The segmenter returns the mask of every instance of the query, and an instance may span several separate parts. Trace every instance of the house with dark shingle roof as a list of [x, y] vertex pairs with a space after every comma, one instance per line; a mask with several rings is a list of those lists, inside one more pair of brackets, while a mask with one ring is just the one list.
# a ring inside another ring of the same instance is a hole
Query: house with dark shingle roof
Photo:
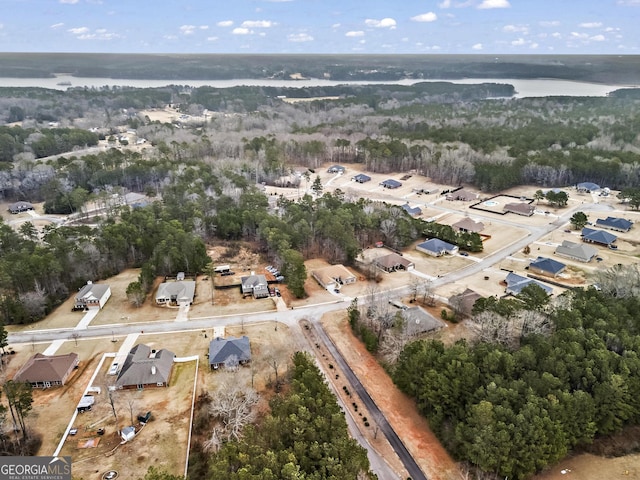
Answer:
[[538, 286], [541, 288], [549, 295], [553, 294], [553, 289], [549, 286], [542, 283], [534, 280], [530, 278], [524, 277], [511, 272], [507, 276], [505, 280], [507, 286], [505, 290], [507, 294], [517, 295], [526, 287], [533, 284]]
[[329, 173], [344, 173], [346, 168], [340, 165], [333, 165], [329, 167], [327, 171]]
[[562, 263], [552, 259], [544, 257], [539, 257], [530, 263], [529, 268], [530, 271], [544, 275], [556, 276], [562, 272], [566, 267], [566, 265]]
[[461, 201], [468, 202], [477, 200], [480, 194], [463, 189], [461, 189], [454, 192], [446, 193], [445, 199], [451, 201]]
[[605, 246], [610, 246], [617, 240], [617, 236], [608, 232], [601, 230], [592, 229], [584, 227], [581, 233], [582, 241], [589, 243], [593, 243]]
[[120, 389], [124, 389], [135, 388], [140, 389], [152, 387], [164, 387], [168, 386], [172, 370], [175, 354], [169, 350], [163, 349], [157, 351], [144, 344], [138, 344], [131, 349], [119, 373], [115, 383], [116, 387]]
[[535, 206], [529, 203], [515, 202], [513, 203], [509, 203], [504, 205], [503, 210], [506, 213], [512, 213], [524, 216], [532, 216], [535, 211]]
[[591, 261], [598, 254], [598, 250], [594, 247], [565, 240], [560, 246], [558, 246], [555, 252], [556, 255], [586, 263]]
[[234, 356], [237, 358], [238, 364], [242, 365], [251, 361], [251, 354], [249, 338], [246, 336], [237, 338], [233, 337], [223, 338], [218, 337], [210, 342], [209, 349], [209, 363], [211, 369], [217, 369], [224, 366], [229, 359]]
[[597, 184], [590, 182], [581, 182], [583, 183], [578, 183], [576, 186], [577, 191], [581, 192], [585, 192], [588, 193], [597, 191], [601, 189], [601, 187]]
[[630, 221], [623, 218], [609, 216], [605, 219], [596, 219], [596, 226], [622, 232], [627, 232], [633, 227], [633, 222]]
[[419, 216], [422, 212], [421, 208], [416, 206], [417, 207], [410, 207], [408, 203], [402, 205], [403, 210], [413, 217], [415, 217]]
[[361, 173], [353, 177], [352, 180], [359, 183], [365, 183], [371, 181], [371, 177], [367, 175]]
[[378, 267], [387, 272], [391, 272], [404, 269], [405, 270], [412, 270], [415, 266], [415, 264], [406, 258], [396, 253], [390, 253], [390, 254], [379, 257], [374, 260], [374, 264]]
[[458, 247], [453, 245], [449, 243], [436, 238], [433, 238], [428, 240], [417, 245], [416, 248], [417, 250], [432, 256], [441, 256], [445, 254], [453, 254], [458, 251]]
[[31, 203], [23, 201], [19, 201], [9, 205], [8, 209], [10, 213], [15, 214], [16, 214], [30, 210], [34, 210], [34, 207]]
[[393, 189], [398, 188], [402, 186], [401, 182], [394, 179], [388, 179], [383, 181], [378, 185], [380, 185], [384, 187], [384, 188]]
[[483, 298], [481, 295], [471, 289], [467, 288], [461, 293], [455, 294], [448, 298], [448, 302], [451, 307], [458, 312], [464, 314], [462, 315], [471, 316], [473, 307], [478, 299]]
[[445, 326], [446, 324], [432, 315], [430, 313], [418, 306], [412, 306], [401, 310], [401, 315], [405, 321], [405, 332], [409, 335], [418, 335], [423, 333], [437, 330]]
[[34, 388], [47, 388], [64, 385], [67, 380], [79, 363], [79, 359], [77, 353], [71, 353], [64, 355], [49, 356], [39, 353], [37, 353], [31, 357], [27, 361], [18, 371], [14, 376], [13, 380], [17, 382], [27, 382]]

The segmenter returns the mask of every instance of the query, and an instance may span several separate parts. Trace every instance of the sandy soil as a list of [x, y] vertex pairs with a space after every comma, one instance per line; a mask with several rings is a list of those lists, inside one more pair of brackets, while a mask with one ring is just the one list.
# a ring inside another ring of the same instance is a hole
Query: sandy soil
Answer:
[[532, 480], [600, 480], [604, 478], [611, 479], [636, 479], [640, 478], [640, 454], [635, 454], [614, 458], [606, 458], [597, 456], [590, 454], [585, 454], [567, 458], [547, 471], [532, 478]]

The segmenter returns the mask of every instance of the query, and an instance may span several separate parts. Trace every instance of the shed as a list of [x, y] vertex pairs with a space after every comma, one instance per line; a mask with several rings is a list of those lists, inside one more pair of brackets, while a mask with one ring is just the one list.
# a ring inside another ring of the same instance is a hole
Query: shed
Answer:
[[124, 428], [120, 431], [120, 435], [123, 443], [130, 441], [134, 439], [136, 434], [135, 427], [131, 426], [129, 426]]

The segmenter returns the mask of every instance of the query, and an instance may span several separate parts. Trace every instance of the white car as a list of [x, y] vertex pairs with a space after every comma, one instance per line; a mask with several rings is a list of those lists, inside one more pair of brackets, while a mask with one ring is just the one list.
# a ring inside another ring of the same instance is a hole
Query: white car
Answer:
[[118, 363], [113, 363], [110, 368], [108, 374], [111, 375], [116, 375], [118, 372], [118, 367], [119, 367]]

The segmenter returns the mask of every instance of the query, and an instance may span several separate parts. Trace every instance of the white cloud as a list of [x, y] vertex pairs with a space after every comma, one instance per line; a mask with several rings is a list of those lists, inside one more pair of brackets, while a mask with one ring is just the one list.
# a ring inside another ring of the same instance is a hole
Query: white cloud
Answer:
[[579, 26], [583, 28], [598, 28], [602, 26], [602, 23], [600, 22], [583, 22], [585, 23], [580, 23]]
[[179, 27], [179, 29], [183, 35], [192, 35], [196, 29], [197, 27], [193, 25], [183, 25]]
[[483, 9], [490, 9], [503, 8], [507, 8], [511, 7], [511, 6], [508, 0], [483, 0], [482, 3], [476, 8]]
[[553, 21], [543, 21], [539, 22], [539, 25], [543, 27], [556, 27], [561, 25], [561, 22], [556, 20], [551, 20]]
[[259, 20], [255, 21], [244, 21], [241, 25], [241, 27], [246, 28], [269, 28], [275, 25], [275, 23], [271, 21], [267, 20]]
[[527, 34], [529, 31], [529, 27], [526, 25], [507, 25], [503, 27], [503, 31], [505, 32], [512, 33], [522, 33]]
[[555, 32], [551, 34], [551, 36], [558, 39], [562, 37], [561, 33], [557, 32]]
[[372, 19], [366, 19], [364, 23], [368, 26], [378, 28], [386, 28], [395, 29], [397, 25], [396, 20], [392, 18], [387, 17], [380, 20]]
[[626, 6], [640, 6], [640, 0], [618, 0], [617, 4], [619, 5]]
[[64, 26], [64, 23], [57, 23], [52, 25], [51, 24], [50, 28], [55, 29], [59, 28]]
[[300, 33], [296, 34], [291, 34], [287, 36], [288, 41], [296, 43], [309, 42], [314, 40], [314, 38], [310, 35], [306, 33]]
[[581, 39], [586, 39], [588, 38], [588, 34], [584, 33], [575, 32], [571, 32], [571, 36], [572, 38]]
[[482, 50], [483, 48], [483, 47], [482, 43], [477, 43], [470, 47], [474, 50]]
[[59, 0], [60, 3], [65, 4], [74, 4], [78, 3], [79, 0]]
[[223, 21], [218, 21], [216, 25], [220, 27], [230, 27], [235, 23], [231, 20], [225, 20]]
[[598, 42], [607, 40], [606, 39], [605, 36], [601, 34], [597, 35], [590, 37], [590, 40], [594, 41], [598, 41]]
[[443, 0], [442, 2], [438, 4], [438, 7], [444, 9], [450, 8], [451, 6], [451, 0]]
[[209, 26], [207, 25], [202, 25], [198, 27], [200, 28], [198, 29], [203, 30], [208, 30]]
[[217, 41], [218, 39], [218, 37], [216, 36], [210, 36], [209, 38], [208, 36], [206, 40], [210, 42]]
[[76, 28], [71, 28], [67, 30], [69, 32], [75, 35], [80, 35], [88, 33], [90, 31], [89, 28], [85, 27], [74, 27]]
[[511, 42], [511, 45], [516, 46], [521, 46], [526, 44], [526, 41], [522, 38], [518, 38], [518, 39]]
[[531, 43], [530, 46], [531, 49], [537, 49], [539, 46], [539, 44], [534, 42], [535, 43]]
[[433, 12], [429, 12], [422, 14], [412, 17], [411, 18], [412, 21], [419, 22], [432, 22], [437, 20], [437, 15]]
[[332, 25], [333, 30], [334, 29], [336, 29], [342, 26], [341, 25], [340, 23], [336, 23]]
[[177, 35], [176, 35], [168, 34], [170, 35], [165, 35], [162, 37], [168, 40], [176, 40], [178, 38]]
[[232, 34], [239, 35], [247, 35], [253, 33], [250, 29], [241, 27], [237, 27], [232, 30]]
[[350, 31], [345, 33], [345, 36], [350, 37], [360, 37], [364, 36], [364, 32], [362, 31]]

